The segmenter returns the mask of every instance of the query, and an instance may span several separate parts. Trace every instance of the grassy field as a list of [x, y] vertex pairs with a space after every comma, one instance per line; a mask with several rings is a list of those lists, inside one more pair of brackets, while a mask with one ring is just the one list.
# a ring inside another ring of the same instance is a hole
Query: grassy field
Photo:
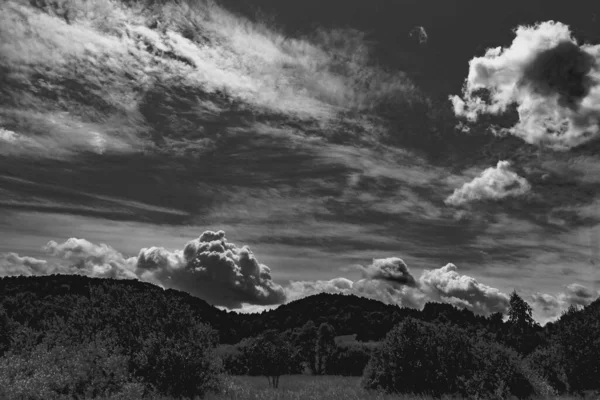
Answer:
[[368, 392], [360, 387], [360, 377], [326, 376], [296, 375], [281, 376], [279, 389], [268, 388], [267, 377], [233, 376], [228, 379], [227, 389], [225, 393], [207, 398], [212, 400], [231, 399], [267, 399], [272, 400], [321, 399], [325, 400], [380, 399], [398, 399], [398, 396], [381, 395], [375, 392]]
[[[426, 396], [404, 395], [388, 395], [380, 393], [367, 391], [360, 387], [360, 377], [326, 376], [295, 375], [281, 376], [279, 389], [268, 388], [267, 377], [234, 376], [229, 377], [226, 392], [218, 395], [208, 395], [207, 400], [244, 400], [248, 399], [275, 400], [379, 400], [417, 399], [423, 400], [432, 398]], [[577, 397], [555, 397], [556, 400], [563, 400], [573, 399]], [[600, 400], [599, 396], [589, 395], [586, 399]], [[445, 400], [449, 400], [453, 397], [444, 397]]]

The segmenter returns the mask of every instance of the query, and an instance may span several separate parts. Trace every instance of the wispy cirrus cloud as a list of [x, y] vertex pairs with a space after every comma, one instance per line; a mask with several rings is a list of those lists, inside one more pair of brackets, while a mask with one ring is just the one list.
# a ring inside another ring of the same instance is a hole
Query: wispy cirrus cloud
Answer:
[[[138, 213], [179, 218], [183, 218], [189, 216], [186, 212], [175, 209], [157, 206], [143, 202], [87, 192], [83, 190], [77, 190], [67, 186], [43, 183], [28, 180], [11, 176], [0, 175], [0, 181], [3, 187], [0, 191], [3, 195], [0, 201], [0, 207], [16, 209], [59, 211], [70, 213], [79, 213], [97, 215], [124, 215]], [[32, 192], [38, 195], [31, 196]]]
[[[234, 102], [240, 108], [232, 113], [242, 118], [292, 119], [319, 125], [334, 122], [341, 111], [353, 125], [362, 125], [360, 112], [372, 110], [383, 103], [401, 106], [425, 98], [403, 73], [386, 71], [372, 63], [370, 46], [359, 31], [321, 30], [311, 37], [289, 38], [263, 23], [252, 22], [211, 2], [168, 3], [153, 9], [153, 17], [142, 11], [104, 0], [92, 7], [75, 2], [64, 4], [72, 17], [68, 23], [49, 7], [43, 12], [16, 0], [3, 3], [0, 33], [4, 39], [0, 51], [2, 58], [0, 65], [7, 79], [3, 85], [0, 118], [4, 141], [10, 144], [11, 152], [48, 157], [64, 156], [83, 151], [92, 151], [100, 154], [138, 150], [151, 147], [148, 136], [169, 135], [164, 126], [156, 126], [153, 117], [164, 116], [171, 128], [194, 138], [210, 138], [215, 126], [209, 114], [221, 120], [231, 115]], [[155, 109], [144, 112], [144, 102], [153, 103]], [[154, 25], [154, 17], [162, 21], [159, 26]]]
[[[6, 251], [28, 254], [34, 245], [20, 238], [46, 242], [51, 238], [87, 237], [91, 243], [117, 243], [116, 254], [100, 260], [89, 247], [90, 259], [57, 254], [47, 260], [46, 269], [111, 275], [114, 266], [134, 260], [136, 277], [198, 293], [223, 304], [262, 307], [279, 297], [280, 291], [249, 284], [239, 276], [246, 254], [241, 250], [204, 267], [206, 276], [216, 269], [228, 272], [217, 284], [210, 280], [191, 280], [182, 245], [200, 229], [222, 229], [261, 251], [260, 260], [275, 268], [271, 281], [284, 288], [288, 295], [330, 287], [376, 296], [389, 302], [418, 306], [426, 299], [441, 299], [442, 283], [426, 293], [417, 289], [419, 272], [453, 261], [466, 276], [488, 282], [502, 293], [511, 289], [509, 277], [547, 293], [555, 286], [562, 267], [577, 270], [585, 250], [578, 227], [591, 224], [589, 199], [593, 196], [593, 157], [583, 158], [571, 168], [579, 177], [565, 177], [538, 161], [528, 148], [514, 157], [513, 147], [501, 149], [500, 139], [480, 153], [482, 139], [450, 134], [451, 118], [438, 126], [429, 127], [430, 115], [438, 112], [401, 71], [380, 68], [365, 34], [354, 30], [319, 30], [310, 35], [291, 38], [266, 23], [250, 21], [209, 2], [162, 4], [148, 14], [110, 1], [93, 2], [88, 13], [74, 13], [68, 23], [49, 8], [42, 12], [21, 1], [11, 0], [0, 5], [0, 75], [7, 80], [0, 87], [0, 180], [1, 236], [11, 236], [0, 245]], [[412, 271], [399, 270], [400, 263], [378, 261], [396, 268], [329, 282], [338, 266], [392, 258], [399, 254]], [[461, 162], [465, 177], [430, 162], [399, 145], [414, 140], [432, 148], [431, 135], [438, 135], [436, 153]], [[523, 177], [498, 164], [484, 180], [471, 162], [471, 152], [483, 158], [477, 167], [509, 159]], [[478, 202], [477, 207], [450, 208], [444, 201], [454, 189], [459, 204]], [[481, 300], [480, 304], [462, 304], [485, 313], [502, 303]], [[530, 261], [549, 273], [539, 279], [525, 263]], [[400, 129], [415, 136], [403, 141], [390, 140]], [[411, 124], [414, 111], [428, 115], [422, 124]], [[467, 288], [478, 288], [483, 299], [488, 292], [465, 278]], [[558, 210], [557, 204], [566, 201], [573, 210]], [[459, 304], [461, 296], [442, 295]], [[568, 212], [582, 213], [582, 218], [570, 218]], [[551, 259], [549, 254], [560, 251], [561, 257]], [[453, 270], [441, 274], [450, 280]], [[557, 164], [555, 170], [569, 169]]]

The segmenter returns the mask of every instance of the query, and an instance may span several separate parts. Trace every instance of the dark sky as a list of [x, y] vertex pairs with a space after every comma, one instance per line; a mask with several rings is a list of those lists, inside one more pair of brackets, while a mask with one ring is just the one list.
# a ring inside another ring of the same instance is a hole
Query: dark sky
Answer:
[[0, 4], [0, 275], [69, 273], [136, 278], [187, 291], [220, 306], [252, 311], [321, 291], [354, 293], [416, 308], [431, 300], [449, 302], [484, 314], [504, 310], [509, 292], [516, 288], [535, 306], [537, 318], [546, 321], [571, 304], [582, 304], [597, 296], [597, 234], [600, 161], [597, 156], [600, 113], [600, 33], [596, 2], [522, 1], [263, 0], [145, 4], [142, 12], [107, 0], [95, 2], [91, 10], [38, 9], [16, 0]]

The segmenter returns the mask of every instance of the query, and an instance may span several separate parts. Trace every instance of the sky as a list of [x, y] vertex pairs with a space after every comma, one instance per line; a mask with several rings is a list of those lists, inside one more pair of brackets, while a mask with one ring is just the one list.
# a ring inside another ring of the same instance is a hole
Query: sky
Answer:
[[78, 1], [35, 7], [25, 0], [9, 0], [0, 4], [0, 276], [74, 273], [92, 276], [141, 280], [191, 293], [221, 308], [245, 312], [260, 311], [319, 292], [354, 294], [417, 309], [429, 301], [447, 302], [483, 315], [507, 311], [509, 295], [515, 289], [533, 308], [536, 319], [542, 323], [555, 319], [571, 305], [586, 306], [599, 296], [600, 186], [600, 41], [593, 9], [562, 11], [549, 5], [544, 12], [517, 14], [510, 1], [496, 11], [507, 14], [506, 23], [484, 23], [475, 2], [465, 1], [456, 14], [449, 8], [410, 9], [412, 2], [358, 1], [316, 10], [309, 1], [305, 15], [295, 9], [295, 3], [261, 1], [262, 8], [251, 13], [247, 3], [195, 1], [134, 6], [111, 0]]

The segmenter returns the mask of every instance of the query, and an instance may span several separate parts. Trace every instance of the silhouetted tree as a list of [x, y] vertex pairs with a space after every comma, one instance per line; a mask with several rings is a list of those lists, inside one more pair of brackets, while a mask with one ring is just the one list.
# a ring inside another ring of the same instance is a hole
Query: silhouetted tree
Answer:
[[515, 327], [521, 332], [525, 332], [535, 325], [535, 321], [532, 316], [532, 309], [530, 305], [526, 302], [517, 294], [515, 289], [511, 294], [510, 298], [508, 315], [510, 324]]
[[538, 333], [540, 328], [532, 316], [532, 307], [525, 301], [513, 290], [510, 299], [508, 315], [509, 317], [508, 322], [509, 330], [504, 340], [506, 344], [516, 350], [520, 353], [525, 355], [529, 354], [538, 347], [543, 344], [543, 339]]
[[291, 367], [290, 362], [294, 355], [295, 350], [289, 341], [288, 341], [278, 332], [274, 330], [269, 330], [258, 337], [250, 340], [246, 340], [242, 348], [248, 367], [250, 375], [259, 375], [266, 376], [271, 387], [276, 388], [279, 386], [279, 380], [281, 375], [288, 373]]
[[316, 358], [317, 336], [317, 329], [313, 321], [309, 319], [302, 327], [295, 336], [295, 342], [296, 346], [299, 350], [301, 359], [305, 362], [312, 373], [316, 374]]
[[500, 328], [503, 324], [503, 315], [501, 312], [492, 313], [489, 317], [490, 326], [496, 328]]

